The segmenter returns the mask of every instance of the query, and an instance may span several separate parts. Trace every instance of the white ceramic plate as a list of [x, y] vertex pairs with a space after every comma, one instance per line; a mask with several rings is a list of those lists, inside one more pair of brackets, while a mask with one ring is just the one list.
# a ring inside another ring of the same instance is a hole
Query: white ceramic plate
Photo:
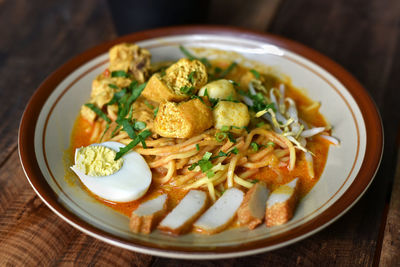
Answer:
[[[160, 29], [129, 35], [94, 48], [70, 61], [55, 72], [40, 86], [28, 105], [22, 119], [19, 134], [19, 149], [21, 161], [27, 177], [35, 191], [48, 206], [64, 220], [80, 230], [104, 241], [131, 250], [159, 256], [193, 259], [213, 259], [248, 255], [275, 249], [300, 240], [330, 224], [350, 208], [365, 191], [372, 180], [379, 165], [383, 147], [381, 122], [375, 106], [361, 85], [348, 73], [335, 63], [318, 53], [301, 45], [279, 37], [230, 28], [202, 27], [181, 27]], [[66, 181], [63, 157], [70, 144], [70, 134], [81, 105], [89, 99], [92, 80], [107, 67], [108, 59], [107, 51], [113, 45], [120, 42], [135, 42], [140, 46], [151, 50], [153, 62], [175, 60], [183, 56], [177, 46], [204, 48], [202, 53], [213, 56], [213, 49], [226, 51], [231, 60], [257, 63], [272, 67], [275, 71], [291, 78], [292, 84], [298, 88], [303, 88], [309, 97], [322, 103], [321, 112], [334, 127], [333, 135], [341, 140], [340, 148], [331, 146], [325, 169], [318, 183], [300, 203], [292, 220], [283, 226], [267, 228], [263, 225], [250, 232], [247, 228], [239, 228], [208, 236], [193, 233], [175, 237], [155, 231], [149, 235], [134, 234], [129, 231], [128, 218], [101, 204], [88, 195], [79, 185], [74, 185]]]

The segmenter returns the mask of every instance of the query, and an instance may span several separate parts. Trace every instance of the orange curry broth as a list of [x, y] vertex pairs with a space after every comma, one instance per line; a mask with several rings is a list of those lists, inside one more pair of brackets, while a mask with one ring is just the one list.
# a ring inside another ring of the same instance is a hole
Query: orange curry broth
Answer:
[[[295, 170], [290, 171], [285, 167], [280, 167], [280, 175], [269, 168], [262, 168], [261, 171], [252, 176], [251, 179], [255, 179], [263, 181], [267, 184], [268, 188], [272, 190], [281, 184], [287, 183], [296, 177], [300, 177], [301, 185], [300, 193], [302, 197], [308, 193], [317, 182], [323, 171], [327, 158], [329, 147], [329, 143], [321, 138], [308, 139], [307, 148], [317, 156], [313, 157], [315, 178], [309, 178], [306, 162], [303, 153], [297, 153]], [[162, 186], [158, 185], [153, 182], [145, 196], [138, 200], [126, 203], [119, 203], [106, 200], [92, 193], [81, 183], [82, 187], [91, 195], [99, 201], [117, 211], [129, 216], [138, 206], [142, 202], [164, 193], [168, 193], [168, 210], [172, 209], [184, 196], [187, 191], [182, 189], [169, 186]], [[322, 115], [317, 111], [305, 113], [301, 111], [314, 102], [289, 84], [286, 83], [287, 88], [286, 95], [292, 98], [296, 103], [300, 117], [304, 118], [308, 122], [315, 126], [326, 126], [327, 124]], [[73, 163], [74, 153], [75, 149], [84, 146], [90, 145], [90, 139], [93, 129], [92, 124], [79, 115], [73, 127], [71, 138], [70, 158]], [[238, 65], [236, 69], [225, 78], [235, 80], [240, 80], [240, 77], [246, 73], [248, 69]], [[273, 76], [266, 75], [267, 82], [272, 86], [276, 86], [280, 81]], [[212, 62], [222, 68], [225, 68], [229, 63], [221, 61], [220, 62]], [[153, 170], [153, 176], [158, 176], [161, 174]], [[173, 193], [168, 192], [173, 190]], [[237, 223], [233, 223], [233, 226]]]

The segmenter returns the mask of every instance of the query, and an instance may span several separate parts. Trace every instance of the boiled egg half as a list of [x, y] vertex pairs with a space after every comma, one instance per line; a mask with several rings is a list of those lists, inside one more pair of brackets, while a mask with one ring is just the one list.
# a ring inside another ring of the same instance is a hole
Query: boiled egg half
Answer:
[[126, 146], [118, 142], [111, 141], [98, 144], [93, 144], [89, 146], [76, 149], [75, 154], [75, 164], [71, 168], [90, 191], [103, 199], [115, 202], [129, 202], [140, 198], [146, 193], [151, 183], [152, 177], [152, 173], [147, 163], [141, 155], [132, 151], [125, 154], [119, 159], [115, 161], [114, 159], [120, 148]]

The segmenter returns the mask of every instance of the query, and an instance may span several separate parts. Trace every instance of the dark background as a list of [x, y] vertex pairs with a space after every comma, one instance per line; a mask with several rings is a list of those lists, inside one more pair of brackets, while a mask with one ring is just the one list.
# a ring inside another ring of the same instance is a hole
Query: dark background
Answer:
[[[240, 1], [236, 0], [182, 1], [110, 1], [111, 5], [105, 0], [70, 1], [35, 0], [0, 0], [0, 265], [101, 265], [153, 265], [157, 266], [194, 265], [232, 265], [279, 266], [292, 265], [367, 266], [380, 264], [384, 266], [399, 265], [400, 247], [400, 174], [396, 174], [400, 113], [399, 108], [400, 60], [400, 0], [339, 0], [335, 1], [299, 0]], [[295, 40], [321, 52], [342, 65], [362, 83], [375, 101], [381, 114], [385, 130], [385, 150], [381, 166], [375, 179], [368, 191], [352, 209], [335, 223], [318, 233], [293, 245], [271, 252], [243, 258], [214, 261], [184, 261], [159, 258], [123, 250], [94, 239], [76, 230], [52, 213], [39, 199], [26, 181], [18, 160], [17, 145], [18, 124], [27, 101], [41, 82], [53, 71], [69, 59], [94, 46], [123, 34], [154, 27], [194, 23], [230, 25], [277, 34]]]

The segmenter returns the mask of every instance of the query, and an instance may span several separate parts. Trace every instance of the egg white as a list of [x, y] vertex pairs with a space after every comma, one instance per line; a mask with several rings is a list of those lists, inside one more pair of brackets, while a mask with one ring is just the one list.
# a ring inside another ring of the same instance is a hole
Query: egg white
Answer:
[[[116, 172], [107, 176], [96, 176], [96, 177], [87, 175], [75, 166], [71, 166], [71, 168], [90, 191], [96, 195], [104, 199], [115, 202], [129, 202], [140, 198], [147, 192], [152, 180], [152, 173], [148, 165], [142, 156], [136, 152], [131, 151], [122, 156], [124, 161], [121, 168]], [[98, 144], [93, 144], [90, 146], [102, 146], [107, 147], [117, 152], [120, 150], [118, 149], [125, 146], [118, 142], [110, 141]], [[75, 153], [75, 165], [77, 158], [77, 150]]]

